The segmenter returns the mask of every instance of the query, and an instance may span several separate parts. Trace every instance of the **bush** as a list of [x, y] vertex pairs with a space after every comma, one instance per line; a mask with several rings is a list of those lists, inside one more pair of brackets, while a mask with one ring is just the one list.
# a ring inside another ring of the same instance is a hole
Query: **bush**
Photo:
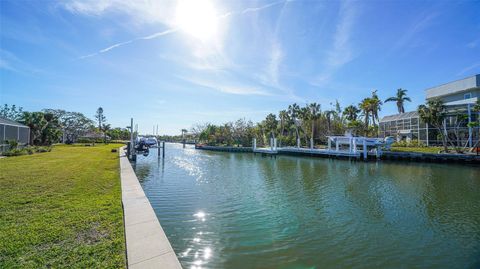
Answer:
[[426, 147], [426, 145], [420, 141], [418, 140], [412, 140], [409, 142], [402, 140], [403, 141], [394, 142], [392, 145], [392, 147]]
[[39, 153], [50, 152], [51, 152], [52, 148], [51, 146], [47, 146], [43, 147], [35, 147], [35, 152]]
[[34, 153], [34, 149], [30, 147], [27, 147], [23, 149], [27, 152], [26, 153], [30, 155]]
[[126, 140], [111, 140], [107, 142], [110, 142], [108, 143], [119, 144], [126, 144], [130, 141]]
[[81, 138], [77, 139], [76, 143], [102, 143], [104, 142], [103, 138]]
[[8, 144], [10, 150], [15, 149], [18, 147], [18, 141], [14, 140], [5, 140], [5, 143]]
[[2, 153], [3, 156], [11, 157], [14, 156], [19, 156], [28, 154], [27, 150], [25, 149], [12, 149], [14, 150], [10, 150]]
[[11, 157], [14, 156], [31, 155], [35, 153], [40, 153], [49, 152], [53, 149], [52, 148], [51, 146], [36, 146], [32, 147], [28, 146], [22, 149], [13, 149], [2, 153], [3, 156]]

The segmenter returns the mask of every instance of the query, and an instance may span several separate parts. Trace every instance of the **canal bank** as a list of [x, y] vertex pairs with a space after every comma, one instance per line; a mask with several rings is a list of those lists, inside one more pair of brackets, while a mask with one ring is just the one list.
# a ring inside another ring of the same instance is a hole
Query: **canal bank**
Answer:
[[[228, 147], [197, 145], [196, 144], [195, 149], [204, 150], [226, 152], [246, 152], [258, 154], [265, 156], [287, 155], [296, 156], [321, 157], [326, 158], [342, 159], [361, 160], [361, 156], [360, 153], [353, 155], [347, 151], [332, 151], [315, 149], [301, 148], [278, 148], [274, 150], [267, 149], [254, 151], [251, 147]], [[438, 154], [428, 153], [406, 152], [401, 152], [383, 151], [379, 154], [368, 152], [367, 156], [367, 160], [397, 160], [406, 161], [425, 162], [448, 163], [480, 164], [480, 155], [462, 154]]]
[[126, 155], [125, 146], [120, 149], [120, 166], [121, 178], [122, 200], [124, 215], [127, 261], [128, 268], [161, 268], [167, 269], [182, 268], [174, 251], [149, 201], [146, 196], [130, 163]]

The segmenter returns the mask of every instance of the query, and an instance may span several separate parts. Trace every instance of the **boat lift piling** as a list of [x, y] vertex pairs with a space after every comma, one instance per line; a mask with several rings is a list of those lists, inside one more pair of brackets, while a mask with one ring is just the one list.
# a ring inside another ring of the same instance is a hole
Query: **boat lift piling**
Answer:
[[162, 158], [165, 158], [165, 141], [158, 141], [157, 144], [158, 142], [157, 146], [158, 150], [158, 158], [160, 158], [160, 154], [162, 151]]
[[131, 123], [129, 127], [130, 131], [130, 141], [127, 150], [127, 157], [132, 161], [136, 161], [135, 143], [134, 136], [134, 131], [133, 118], [131, 118]]

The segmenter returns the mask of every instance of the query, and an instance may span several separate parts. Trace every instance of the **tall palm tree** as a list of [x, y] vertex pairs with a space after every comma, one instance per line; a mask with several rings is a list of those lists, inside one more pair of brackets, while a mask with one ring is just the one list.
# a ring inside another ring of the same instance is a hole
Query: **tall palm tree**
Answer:
[[335, 116], [337, 112], [334, 110], [328, 110], [324, 112], [324, 114], [327, 124], [327, 134], [329, 134], [330, 136], [331, 126], [332, 116]]
[[378, 113], [381, 109], [382, 102], [379, 98], [377, 94], [376, 95], [377, 90], [375, 90], [372, 92], [372, 96], [370, 99], [370, 110], [372, 117], [372, 122], [374, 126], [376, 126], [375, 119], [379, 122], [379, 118]]
[[291, 105], [289, 105], [288, 109], [288, 113], [291, 120], [293, 121], [295, 129], [296, 136], [297, 140], [299, 138], [298, 123], [298, 119], [300, 112], [300, 107], [295, 103]]
[[285, 110], [281, 110], [279, 113], [280, 124], [281, 134], [282, 136], [285, 135], [285, 126], [288, 121], [288, 112]]
[[405, 113], [404, 105], [405, 101], [411, 102], [411, 100], [409, 96], [408, 98], [406, 93], [407, 91], [406, 89], [398, 88], [397, 91], [396, 96], [387, 98], [384, 103], [389, 102], [396, 102], [397, 107], [399, 114], [404, 113]]
[[312, 140], [314, 137], [314, 133], [315, 123], [318, 119], [320, 116], [321, 111], [321, 107], [319, 104], [315, 103], [312, 103], [308, 106], [310, 111], [311, 125], [311, 136]]
[[364, 117], [365, 133], [366, 135], [368, 132], [369, 122], [371, 107], [371, 99], [369, 98], [365, 98], [359, 103], [359, 107]]
[[352, 105], [350, 105], [345, 108], [343, 113], [348, 121], [356, 121], [358, 117], [358, 113], [362, 112], [356, 106]]
[[308, 105], [307, 106], [300, 108], [299, 118], [300, 120], [300, 130], [303, 134], [304, 135], [305, 143], [308, 144], [308, 136], [307, 132], [308, 128], [308, 123], [312, 118], [311, 111]]

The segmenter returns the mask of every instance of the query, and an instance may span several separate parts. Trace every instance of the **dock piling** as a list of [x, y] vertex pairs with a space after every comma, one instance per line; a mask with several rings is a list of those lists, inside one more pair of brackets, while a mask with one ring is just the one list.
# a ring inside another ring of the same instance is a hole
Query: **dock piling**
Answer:
[[162, 141], [162, 150], [163, 148], [162, 153], [162, 158], [165, 158], [165, 141]]
[[368, 157], [367, 152], [367, 144], [365, 139], [363, 139], [363, 154], [364, 160], [367, 160]]

